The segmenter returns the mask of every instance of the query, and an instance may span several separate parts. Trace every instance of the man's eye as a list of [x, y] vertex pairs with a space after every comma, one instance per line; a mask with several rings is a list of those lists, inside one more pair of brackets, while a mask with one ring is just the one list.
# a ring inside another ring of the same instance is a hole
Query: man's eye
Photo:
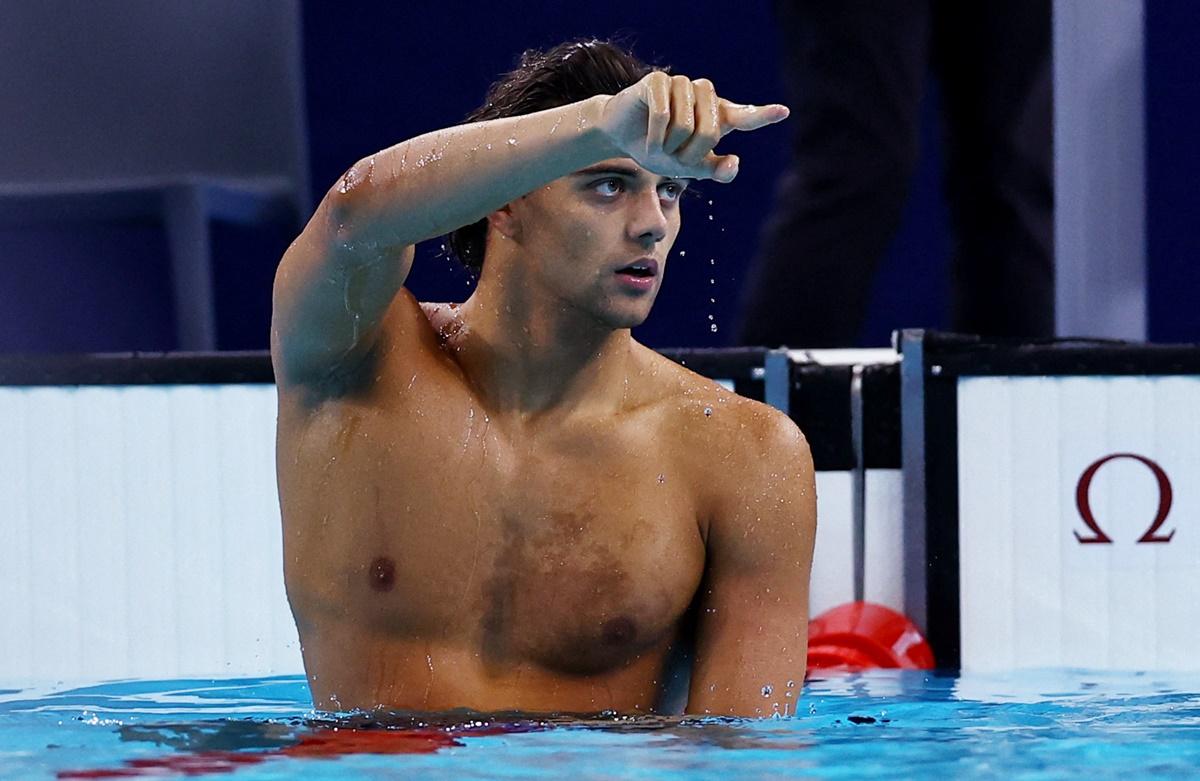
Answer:
[[[621, 179], [613, 178], [600, 181], [593, 185], [593, 189], [597, 190], [601, 195], [612, 196], [624, 190], [626, 184]], [[676, 182], [668, 182], [659, 185], [659, 191], [667, 193], [666, 197], [673, 202], [679, 200], [686, 188], [682, 185]], [[605, 188], [612, 188], [606, 192]]]
[[[608, 185], [614, 185], [614, 193], [620, 189], [624, 184], [618, 179], [608, 179], [597, 183], [594, 187], [597, 188], [602, 188]], [[612, 193], [602, 193], [603, 194], [614, 194]]]
[[678, 200], [682, 195], [685, 188], [681, 185], [677, 183], [664, 183], [660, 188], [669, 188], [671, 192], [671, 200]]

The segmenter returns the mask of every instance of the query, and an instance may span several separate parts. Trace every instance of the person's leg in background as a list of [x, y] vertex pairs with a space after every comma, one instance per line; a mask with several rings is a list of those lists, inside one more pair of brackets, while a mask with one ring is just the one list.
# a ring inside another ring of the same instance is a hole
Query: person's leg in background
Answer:
[[809, 347], [854, 346], [862, 329], [873, 275], [896, 232], [917, 157], [920, 100], [927, 71], [930, 28], [928, 0], [776, 0], [776, 10], [794, 131], [792, 164], [778, 184], [773, 208], [760, 237], [759, 255], [752, 265], [742, 303], [738, 343], [746, 345]]
[[941, 82], [947, 133], [946, 188], [956, 241], [952, 263], [953, 327], [956, 331], [994, 337], [1048, 337], [1054, 334], [1051, 0], [933, 0], [933, 67]]

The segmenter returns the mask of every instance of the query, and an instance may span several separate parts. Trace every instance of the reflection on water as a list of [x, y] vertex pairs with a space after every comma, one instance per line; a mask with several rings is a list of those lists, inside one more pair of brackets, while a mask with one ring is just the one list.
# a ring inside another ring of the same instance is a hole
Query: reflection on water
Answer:
[[573, 780], [625, 776], [727, 780], [746, 777], [881, 778], [977, 775], [1012, 778], [1144, 776], [1147, 772], [1185, 778], [1200, 766], [1200, 675], [1053, 670], [989, 675], [949, 675], [916, 671], [886, 671], [809, 679], [800, 694], [798, 717], [758, 720], [582, 714], [481, 713], [465, 710], [434, 714], [403, 712], [329, 714], [313, 712], [303, 677], [228, 680], [144, 681], [0, 692], [0, 778], [57, 777], [66, 779], [233, 774], [239, 779], [284, 777], [327, 778], [377, 774], [444, 778], [569, 777]]
[[[538, 717], [517, 713], [480, 713], [465, 710], [434, 714], [420, 713], [355, 713], [287, 719], [279, 721], [231, 720], [197, 723], [123, 724], [116, 728], [121, 742], [150, 744], [173, 752], [127, 759], [118, 765], [58, 770], [59, 779], [88, 779], [232, 773], [242, 768], [281, 760], [331, 759], [355, 755], [391, 756], [432, 754], [464, 745], [465, 739], [514, 735], [547, 730], [606, 731], [622, 734], [654, 733], [672, 742], [672, 750], [710, 748], [729, 750], [759, 749], [794, 752], [808, 748], [806, 741], [747, 733], [741, 726], [744, 720], [645, 716], [630, 717], [613, 714], [560, 714]], [[875, 723], [871, 717], [862, 717], [854, 723]]]

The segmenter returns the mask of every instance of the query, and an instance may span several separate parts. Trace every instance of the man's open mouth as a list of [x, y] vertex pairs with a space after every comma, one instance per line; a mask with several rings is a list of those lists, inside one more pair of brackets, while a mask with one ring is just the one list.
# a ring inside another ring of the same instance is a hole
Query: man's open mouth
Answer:
[[619, 269], [614, 273], [631, 276], [637, 278], [646, 278], [656, 276], [658, 271], [658, 262], [651, 258], [644, 258]]

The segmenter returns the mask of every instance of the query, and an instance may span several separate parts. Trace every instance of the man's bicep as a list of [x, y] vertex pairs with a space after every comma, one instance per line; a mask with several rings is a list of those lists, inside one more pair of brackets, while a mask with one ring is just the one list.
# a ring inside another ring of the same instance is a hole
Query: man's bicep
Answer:
[[327, 196], [298, 238], [289, 247], [278, 265], [272, 289], [271, 357], [279, 384], [318, 385], [362, 360], [380, 336], [382, 321], [408, 276], [416, 248], [402, 245], [380, 249], [378, 243], [369, 248], [340, 221], [349, 220]]
[[698, 630], [687, 712], [694, 714], [768, 716], [775, 712], [792, 713], [804, 677], [807, 652], [807, 586], [771, 586], [747, 581], [715, 587], [712, 598], [707, 600]]
[[757, 465], [759, 478], [746, 481], [732, 496], [723, 517], [714, 518], [710, 530], [708, 560], [700, 597], [695, 656], [687, 712], [699, 714], [761, 716], [793, 711], [806, 670], [809, 580], [816, 523], [815, 491], [811, 459], [806, 442], [790, 421], [777, 424], [770, 452]]

